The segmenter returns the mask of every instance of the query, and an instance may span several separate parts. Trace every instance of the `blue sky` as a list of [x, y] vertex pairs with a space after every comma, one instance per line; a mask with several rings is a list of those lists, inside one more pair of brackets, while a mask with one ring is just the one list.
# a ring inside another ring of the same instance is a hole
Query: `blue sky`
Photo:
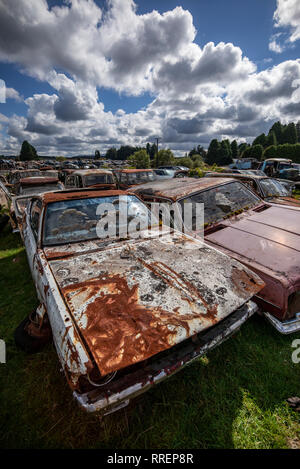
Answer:
[[[24, 137], [41, 147], [41, 153], [75, 153], [127, 143], [141, 143], [159, 132], [166, 145], [180, 154], [197, 143], [207, 145], [211, 137], [250, 140], [258, 131], [264, 131], [277, 119], [298, 121], [297, 92], [299, 73], [300, 41], [295, 19], [300, 17], [299, 1], [289, 0], [284, 4], [283, 0], [212, 0], [158, 1], [140, 0], [134, 5], [131, 0], [92, 1], [76, 0], [69, 4], [48, 0], [49, 9], [55, 6], [66, 15], [62, 28], [71, 29], [65, 43], [55, 42], [54, 11], [47, 9], [46, 0], [19, 0], [19, 5], [8, 0], [0, 0], [0, 15], [3, 21], [3, 28], [0, 21], [0, 77], [11, 91], [6, 102], [0, 104], [1, 126], [0, 154], [15, 152]], [[260, 88], [265, 89], [265, 96], [273, 96], [267, 111], [260, 109], [256, 95]], [[276, 95], [283, 77], [290, 76], [286, 90]], [[31, 23], [31, 16], [42, 28], [35, 41], [32, 35], [36, 33]], [[72, 29], [73, 22], [82, 20], [82, 25], [77, 34]], [[231, 68], [236, 68], [232, 76], [226, 68], [226, 53]], [[10, 23], [13, 46], [5, 26]], [[211, 80], [207, 77], [205, 67], [209, 67]], [[58, 34], [62, 34], [57, 16]], [[92, 24], [98, 13], [99, 21]], [[180, 69], [184, 75], [179, 82]], [[252, 118], [257, 109], [257, 119]], [[212, 41], [215, 47], [207, 46]], [[193, 37], [193, 26], [197, 32]], [[274, 99], [279, 105], [274, 107]], [[249, 131], [247, 135], [247, 115]], [[128, 36], [131, 40], [125, 45]], [[274, 20], [275, 10], [278, 14]]]

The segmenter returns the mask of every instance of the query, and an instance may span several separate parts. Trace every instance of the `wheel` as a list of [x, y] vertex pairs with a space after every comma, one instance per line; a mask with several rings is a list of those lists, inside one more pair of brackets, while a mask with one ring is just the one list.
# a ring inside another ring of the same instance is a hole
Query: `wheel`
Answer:
[[51, 341], [52, 334], [50, 326], [48, 322], [43, 324], [41, 328], [38, 327], [32, 318], [32, 314], [23, 320], [17, 327], [15, 330], [14, 335], [15, 342], [17, 347], [24, 351], [28, 353], [35, 353], [41, 350], [45, 345]]
[[9, 220], [9, 216], [5, 214], [4, 215], [0, 215], [0, 233], [3, 230]]

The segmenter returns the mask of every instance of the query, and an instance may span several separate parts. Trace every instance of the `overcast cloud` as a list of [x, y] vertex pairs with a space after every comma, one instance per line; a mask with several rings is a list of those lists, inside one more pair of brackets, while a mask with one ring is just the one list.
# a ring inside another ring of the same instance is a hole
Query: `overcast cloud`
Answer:
[[[187, 151], [196, 144], [206, 145], [214, 137], [247, 140], [268, 129], [275, 118], [287, 123], [299, 116], [300, 90], [300, 59], [287, 61], [258, 73], [255, 65], [235, 44], [207, 42], [202, 48], [194, 42], [196, 34], [191, 13], [179, 7], [161, 14], [156, 11], [143, 15], [136, 14], [136, 6], [132, 0], [109, 0], [105, 13], [91, 0], [71, 0], [49, 10], [46, 0], [0, 0], [0, 61], [15, 63], [23, 73], [49, 83], [53, 89], [53, 94], [35, 94], [25, 100], [28, 110], [27, 115], [1, 119], [1, 124], [7, 126], [7, 142], [0, 142], [7, 151], [18, 151], [21, 140], [28, 139], [41, 153], [66, 154], [92, 153], [98, 146], [102, 151], [110, 146], [124, 144], [143, 145], [155, 135], [161, 135], [164, 145], [178, 152]], [[101, 91], [104, 87], [133, 96], [148, 92], [154, 98], [148, 107], [133, 114], [126, 113], [121, 109], [115, 113], [106, 111], [101, 100]], [[300, 2], [296, 0], [277, 0], [277, 8], [274, 14], [274, 26], [288, 28], [290, 43], [300, 39]], [[283, 46], [276, 42], [280, 36], [275, 33], [269, 46], [270, 50], [280, 53]], [[7, 97], [19, 101], [23, 99], [18, 91], [10, 88]]]

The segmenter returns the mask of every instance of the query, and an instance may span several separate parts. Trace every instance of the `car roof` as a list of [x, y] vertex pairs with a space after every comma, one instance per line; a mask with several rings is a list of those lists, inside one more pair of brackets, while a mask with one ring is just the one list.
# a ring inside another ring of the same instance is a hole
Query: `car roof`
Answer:
[[[249, 174], [241, 173], [228, 173], [228, 177], [231, 177], [235, 179], [245, 179], [245, 178], [258, 180], [265, 179], [272, 179], [266, 175]], [[219, 177], [224, 177], [224, 173], [215, 173], [210, 172], [208, 177]]]
[[142, 193], [154, 195], [171, 199], [175, 201], [179, 199], [187, 196], [192, 193], [227, 183], [231, 182], [235, 182], [235, 179], [227, 177], [221, 178], [208, 178], [175, 178], [164, 180], [160, 180], [140, 185], [130, 189], [130, 191], [137, 194]]
[[21, 178], [19, 182], [20, 184], [21, 185], [23, 186], [28, 185], [26, 186], [36, 185], [53, 184], [59, 182], [59, 179], [54, 177], [50, 177], [46, 176], [47, 177], [36, 176], [38, 177], [33, 177]]
[[83, 190], [69, 190], [46, 192], [36, 197], [40, 198], [45, 205], [49, 203], [62, 201], [84, 199], [98, 197], [104, 197], [124, 195], [128, 195], [130, 194], [129, 190], [128, 192], [117, 190], [104, 190], [88, 189]]
[[100, 169], [93, 168], [95, 169], [77, 170], [75, 170], [72, 174], [72, 176], [79, 175], [79, 176], [83, 176], [91, 174], [108, 174], [112, 175], [112, 170]]
[[279, 158], [271, 158], [264, 160], [265, 162], [267, 161], [271, 161], [286, 162], [292, 162], [292, 160], [291, 159]]

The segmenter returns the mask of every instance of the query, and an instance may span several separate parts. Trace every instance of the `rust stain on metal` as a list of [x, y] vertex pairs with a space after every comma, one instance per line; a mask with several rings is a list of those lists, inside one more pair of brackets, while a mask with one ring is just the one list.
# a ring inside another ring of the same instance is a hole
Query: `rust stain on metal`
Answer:
[[47, 249], [46, 255], [45, 253], [47, 259], [50, 260], [57, 258], [60, 258], [69, 256], [73, 254], [73, 252], [63, 251], [48, 251]]
[[[161, 278], [171, 286], [173, 286], [175, 282], [179, 284], [187, 293], [187, 294], [191, 293], [200, 299], [206, 309], [206, 317], [210, 319], [212, 323], [212, 325], [217, 322], [217, 312], [218, 314], [217, 304], [209, 304], [203, 297], [200, 293], [198, 289], [190, 282], [182, 278], [179, 274], [162, 262], [154, 262], [151, 264], [146, 263], [143, 259], [137, 257], [138, 260], [146, 267], [154, 273]], [[195, 300], [190, 300], [187, 296], [182, 298], [187, 301], [191, 304]]]
[[65, 191], [49, 192], [42, 195], [41, 194], [41, 198], [45, 204], [61, 201], [68, 200], [84, 199], [96, 197], [100, 197], [115, 196], [124, 195], [124, 192], [119, 190], [108, 190], [104, 191], [98, 190], [86, 190], [84, 191], [80, 190], [74, 191]]
[[185, 197], [193, 193], [218, 185], [233, 182], [235, 179], [222, 177], [224, 178], [214, 178], [202, 178], [198, 179], [194, 178], [180, 178], [178, 179], [174, 178], [169, 180], [149, 182], [138, 186], [135, 188], [131, 188], [131, 191], [137, 194], [146, 195], [148, 194], [154, 196], [170, 199], [175, 202], [181, 198]]
[[244, 293], [247, 298], [252, 292], [252, 294], [256, 293], [257, 289], [257, 285], [264, 285], [264, 282], [259, 279], [256, 280], [254, 277], [249, 275], [246, 271], [239, 269], [238, 269], [233, 266], [232, 271], [232, 283], [233, 287], [237, 288], [240, 293]]
[[74, 299], [76, 295], [84, 296], [85, 308], [82, 314], [86, 320], [86, 324], [82, 332], [91, 350], [102, 375], [115, 371], [146, 359], [172, 346], [172, 339], [178, 331], [178, 327], [185, 329], [187, 336], [189, 332], [189, 326], [188, 321], [203, 317], [199, 313], [183, 314], [179, 315], [166, 311], [160, 307], [145, 306], [139, 302], [138, 285], [129, 286], [125, 278], [119, 275], [114, 275], [88, 281], [64, 287], [63, 292], [67, 299]]
[[54, 177], [26, 177], [28, 178], [23, 178], [19, 180], [20, 185], [25, 186], [40, 185], [38, 186], [45, 184], [52, 184], [59, 182], [59, 179]]

